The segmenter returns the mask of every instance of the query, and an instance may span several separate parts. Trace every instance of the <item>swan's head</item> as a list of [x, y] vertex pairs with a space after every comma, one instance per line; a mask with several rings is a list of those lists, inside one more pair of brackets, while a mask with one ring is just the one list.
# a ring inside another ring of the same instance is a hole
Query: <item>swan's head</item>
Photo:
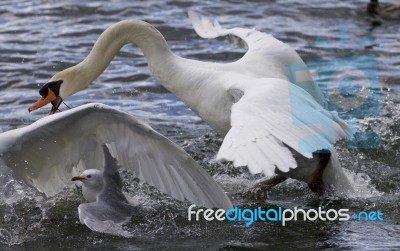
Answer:
[[81, 90], [85, 88], [90, 83], [84, 75], [85, 74], [81, 74], [81, 70], [79, 70], [77, 66], [74, 66], [57, 73], [45, 84], [40, 88], [39, 93], [41, 96], [34, 104], [29, 107], [29, 112], [33, 111], [39, 108], [50, 103], [52, 104], [52, 108], [49, 114], [54, 114], [58, 109], [64, 99]]

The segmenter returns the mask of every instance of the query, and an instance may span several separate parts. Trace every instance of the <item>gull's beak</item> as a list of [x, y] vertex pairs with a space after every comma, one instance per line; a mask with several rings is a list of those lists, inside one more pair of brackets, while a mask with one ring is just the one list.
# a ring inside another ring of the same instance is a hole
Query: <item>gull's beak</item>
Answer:
[[63, 81], [59, 80], [60, 81], [56, 81], [50, 82], [44, 85], [39, 91], [39, 93], [42, 97], [38, 100], [32, 105], [28, 108], [28, 111], [31, 112], [44, 106], [50, 103], [52, 104], [52, 108], [49, 114], [53, 114], [57, 111], [63, 100], [62, 99], [59, 95], [60, 84], [61, 85]]
[[78, 176], [76, 176], [72, 178], [72, 181], [82, 181], [87, 179], [84, 177]]

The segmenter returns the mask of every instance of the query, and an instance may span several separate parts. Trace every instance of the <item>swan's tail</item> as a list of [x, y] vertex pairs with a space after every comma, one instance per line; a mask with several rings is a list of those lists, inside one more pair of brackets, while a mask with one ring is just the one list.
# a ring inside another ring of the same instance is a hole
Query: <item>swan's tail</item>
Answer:
[[337, 154], [334, 150], [331, 153], [331, 160], [328, 165], [328, 168], [324, 171], [323, 181], [329, 186], [333, 186], [334, 194], [340, 197], [347, 198], [365, 198], [377, 196], [381, 196], [383, 193], [378, 191], [371, 182], [371, 178], [367, 174], [363, 173], [356, 173], [352, 171], [342, 168], [339, 162]]
[[325, 183], [329, 186], [333, 186], [335, 191], [335, 193], [340, 194], [346, 195], [351, 194], [355, 192], [354, 184], [352, 184], [351, 180], [348, 176], [343, 168], [342, 168], [335, 150], [332, 150], [330, 160], [327, 167], [324, 172], [323, 179], [324, 183]]

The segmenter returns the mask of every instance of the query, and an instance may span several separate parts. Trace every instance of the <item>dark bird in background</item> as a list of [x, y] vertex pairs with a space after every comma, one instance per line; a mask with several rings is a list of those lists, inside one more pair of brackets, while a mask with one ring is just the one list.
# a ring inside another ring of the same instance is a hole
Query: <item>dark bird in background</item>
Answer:
[[400, 4], [381, 4], [376, 0], [370, 0], [369, 4], [367, 5], [367, 9], [368, 13], [374, 17], [374, 18], [390, 20], [400, 20]]

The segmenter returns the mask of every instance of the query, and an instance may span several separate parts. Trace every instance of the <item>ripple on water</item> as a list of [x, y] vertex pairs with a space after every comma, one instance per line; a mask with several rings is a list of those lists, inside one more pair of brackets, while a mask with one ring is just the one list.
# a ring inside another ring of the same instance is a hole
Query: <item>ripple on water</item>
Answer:
[[[238, 222], [187, 222], [186, 217], [187, 202], [178, 202], [139, 182], [130, 173], [124, 173], [124, 190], [132, 200], [141, 205], [127, 228], [136, 235], [133, 239], [118, 238], [92, 232], [78, 222], [77, 206], [84, 201], [78, 191], [70, 188], [53, 198], [43, 198], [41, 194], [8, 176], [1, 176], [0, 205], [0, 249], [9, 250], [9, 245], [34, 246], [40, 249], [68, 248], [143, 249], [159, 248], [174, 249], [181, 247], [187, 249], [268, 249], [273, 250], [330, 248], [335, 249], [398, 249], [400, 187], [399, 162], [400, 101], [398, 69], [400, 62], [400, 39], [397, 22], [387, 22], [374, 28], [364, 11], [365, 1], [356, 0], [346, 1], [230, 1], [197, 2], [179, 1], [94, 1], [20, 1], [2, 0], [0, 4], [0, 106], [0, 132], [27, 125], [46, 115], [48, 108], [29, 114], [26, 107], [38, 98], [37, 89], [56, 72], [82, 60], [90, 50], [93, 43], [104, 28], [121, 19], [143, 19], [155, 24], [166, 37], [171, 47], [180, 56], [201, 60], [227, 62], [242, 56], [243, 50], [220, 40], [205, 40], [198, 37], [193, 31], [186, 14], [188, 9], [194, 9], [210, 16], [217, 16], [221, 24], [228, 27], [238, 26], [258, 29], [272, 34], [296, 48], [305, 62], [317, 62], [329, 64], [335, 59], [371, 55], [376, 58], [381, 90], [381, 112], [375, 117], [359, 119], [358, 125], [362, 129], [372, 130], [379, 135], [381, 144], [378, 148], [348, 148], [347, 142], [339, 142], [338, 149], [342, 165], [347, 169], [360, 189], [359, 196], [326, 202], [328, 208], [349, 208], [353, 211], [368, 210], [382, 210], [385, 214], [385, 222], [291, 222], [287, 228], [275, 222], [258, 222], [249, 228]], [[222, 140], [178, 99], [159, 86], [151, 76], [141, 52], [127, 45], [102, 76], [88, 89], [66, 100], [69, 105], [76, 106], [95, 100], [110, 105], [139, 117], [179, 144], [229, 191], [245, 190], [253, 185], [258, 176], [250, 176], [246, 169], [233, 169], [231, 164], [216, 162], [214, 159]], [[301, 182], [289, 181], [270, 190], [267, 203], [259, 204], [247, 201], [233, 201], [241, 207], [292, 207], [317, 208], [321, 203]], [[320, 83], [323, 87], [329, 79], [328, 71], [320, 75]], [[355, 49], [364, 38], [369, 38], [367, 46]], [[337, 26], [348, 29], [345, 38]], [[326, 41], [327, 48], [318, 44], [320, 40]]]

